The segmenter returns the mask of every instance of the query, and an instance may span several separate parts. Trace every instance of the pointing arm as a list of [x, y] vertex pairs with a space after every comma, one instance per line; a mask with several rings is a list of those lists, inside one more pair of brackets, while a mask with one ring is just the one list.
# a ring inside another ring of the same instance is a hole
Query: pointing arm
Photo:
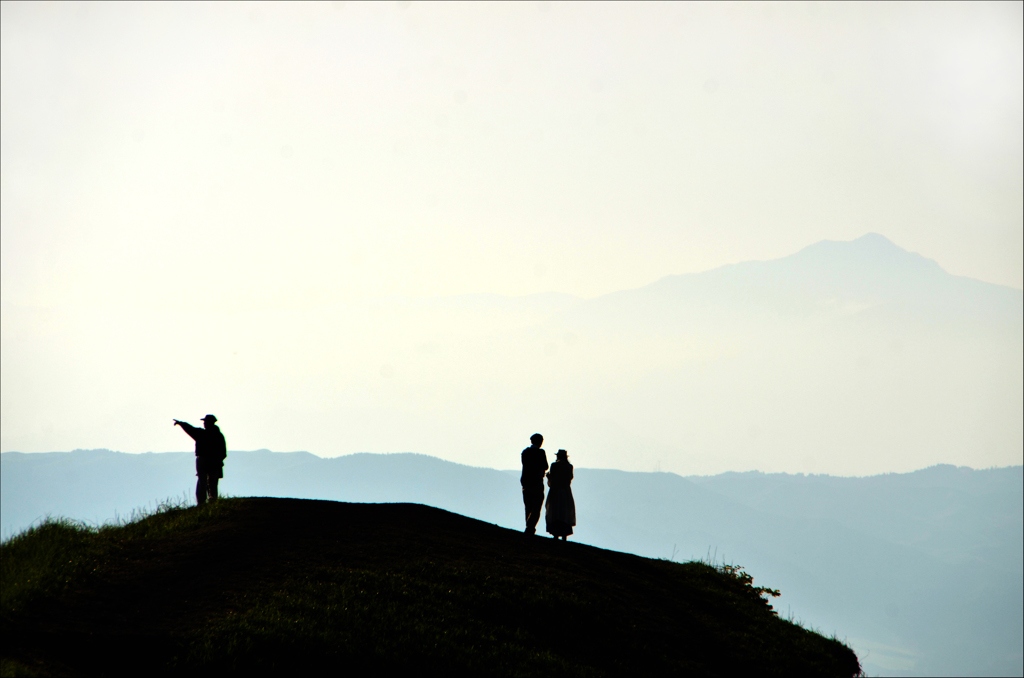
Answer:
[[201, 430], [185, 422], [177, 420], [174, 420], [176, 425], [180, 426], [187, 434], [195, 440], [198, 440], [199, 432]]

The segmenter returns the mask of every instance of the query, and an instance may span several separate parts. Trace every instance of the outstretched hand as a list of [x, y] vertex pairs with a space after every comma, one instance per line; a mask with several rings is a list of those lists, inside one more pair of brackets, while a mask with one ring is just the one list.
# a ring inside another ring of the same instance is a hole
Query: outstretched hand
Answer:
[[174, 426], [180, 426], [182, 422], [180, 420], [174, 419]]

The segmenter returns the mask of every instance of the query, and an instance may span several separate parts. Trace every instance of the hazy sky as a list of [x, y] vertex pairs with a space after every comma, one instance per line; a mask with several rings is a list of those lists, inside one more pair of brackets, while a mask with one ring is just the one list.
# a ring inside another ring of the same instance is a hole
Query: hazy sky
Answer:
[[[783, 256], [821, 239], [850, 240], [872, 230], [937, 261], [951, 273], [1022, 288], [1022, 127], [1022, 3], [581, 4], [577, 3], [2, 4], [0, 200], [3, 325], [3, 449], [30, 451], [110, 446], [133, 451], [180, 447], [173, 432], [111, 443], [71, 423], [74, 398], [109, 398], [102, 355], [118, 331], [118, 355], [137, 375], [176, 370], [156, 356], [142, 357], [149, 340], [134, 324], [138, 317], [168, 314], [198, 335], [177, 358], [198, 359], [214, 330], [184, 313], [302, 310], [390, 295], [424, 297], [486, 292], [513, 296], [552, 291], [590, 297], [732, 262]], [[278, 357], [253, 368], [284, 375], [316, 368], [283, 366], [295, 346], [283, 342]], [[210, 409], [183, 384], [178, 406], [198, 408], [193, 418]], [[110, 426], [133, 410], [110, 406]], [[103, 317], [107, 332], [78, 322]], [[47, 350], [24, 349], [45, 333]], [[371, 329], [341, 326], [338, 337]]]

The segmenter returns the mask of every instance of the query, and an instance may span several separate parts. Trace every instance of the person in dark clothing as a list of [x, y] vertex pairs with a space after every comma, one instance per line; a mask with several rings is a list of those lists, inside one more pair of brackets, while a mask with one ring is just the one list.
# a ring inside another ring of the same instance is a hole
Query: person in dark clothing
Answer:
[[214, 415], [208, 414], [203, 418], [204, 428], [200, 429], [180, 420], [174, 420], [174, 425], [180, 426], [187, 434], [195, 440], [196, 474], [198, 478], [196, 490], [196, 497], [198, 505], [203, 505], [208, 500], [216, 500], [218, 482], [223, 476], [223, 464], [227, 454], [225, 438], [216, 423], [217, 419]]
[[556, 461], [551, 464], [550, 470], [547, 475], [549, 487], [548, 495], [545, 507], [546, 530], [556, 539], [561, 538], [564, 542], [569, 535], [573, 534], [573, 528], [576, 524], [576, 517], [575, 504], [570, 485], [573, 478], [573, 466], [569, 463], [566, 449], [559, 449], [556, 455]]
[[525, 512], [526, 524], [525, 534], [536, 534], [536, 528], [544, 501], [544, 478], [548, 468], [548, 464], [545, 451], [541, 447], [543, 436], [536, 432], [530, 439], [532, 445], [521, 452], [522, 466], [521, 482]]

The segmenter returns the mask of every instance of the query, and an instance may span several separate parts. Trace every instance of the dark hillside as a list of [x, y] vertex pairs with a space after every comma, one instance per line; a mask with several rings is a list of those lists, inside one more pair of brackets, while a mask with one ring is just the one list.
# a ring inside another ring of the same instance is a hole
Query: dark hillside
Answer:
[[89, 532], [51, 523], [3, 544], [3, 673], [25, 670], [54, 675], [225, 674], [268, 674], [402, 669], [422, 674], [460, 673], [607, 675], [654, 673], [855, 675], [860, 667], [850, 648], [774, 616], [759, 590], [739, 571], [697, 563], [679, 564], [522, 534], [431, 507], [412, 504], [354, 504], [306, 500], [257, 498], [225, 500], [211, 507], [167, 510], [135, 524]]

